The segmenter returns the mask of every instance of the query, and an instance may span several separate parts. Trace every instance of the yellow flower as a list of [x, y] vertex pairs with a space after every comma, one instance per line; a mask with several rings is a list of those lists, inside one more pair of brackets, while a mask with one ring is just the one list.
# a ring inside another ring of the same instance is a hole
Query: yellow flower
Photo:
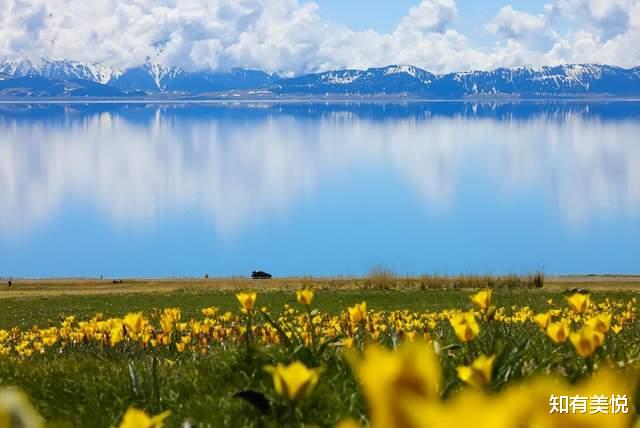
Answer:
[[586, 294], [576, 293], [571, 296], [567, 298], [571, 310], [578, 314], [582, 314], [586, 311], [589, 306], [590, 302], [590, 295]]
[[488, 289], [479, 292], [472, 296], [471, 297], [472, 302], [477, 306], [478, 306], [480, 310], [484, 312], [488, 309], [491, 304], [492, 292], [490, 289]]
[[118, 428], [160, 428], [163, 426], [162, 422], [170, 415], [170, 411], [166, 411], [156, 416], [151, 417], [142, 410], [130, 407], [124, 415]]
[[[622, 396], [626, 395], [630, 398], [635, 388], [635, 376], [625, 376], [605, 368], [601, 368], [595, 372], [593, 376], [588, 376], [578, 383], [570, 385], [557, 379], [547, 376], [540, 377], [526, 382], [523, 388], [514, 388], [506, 395], [512, 395], [512, 403], [506, 403], [498, 407], [503, 411], [509, 411], [521, 407], [520, 416], [516, 423], [512, 423], [508, 426], [562, 428], [597, 428], [601, 427], [612, 428], [627, 428], [632, 426], [633, 412], [624, 413], [620, 412], [614, 414], [609, 403], [604, 404], [600, 401], [599, 407], [602, 411], [597, 411], [596, 400], [603, 397], [607, 400], [613, 396]], [[568, 412], [560, 413], [556, 411], [550, 412], [552, 395], [556, 397], [584, 397], [588, 400], [586, 412], [577, 411], [573, 412], [571, 403]]]
[[486, 428], [511, 428], [530, 425], [518, 424], [512, 414], [513, 409], [501, 400], [502, 396], [493, 396], [474, 389], [468, 389], [444, 401], [436, 402], [429, 402], [410, 400], [405, 404], [409, 418], [403, 423], [396, 423], [388, 427], [401, 428]]
[[539, 327], [544, 330], [546, 329], [549, 323], [551, 316], [548, 312], [546, 313], [537, 314], [534, 318], [534, 320]]
[[611, 326], [612, 315], [609, 313], [601, 313], [596, 316], [588, 320], [585, 325], [589, 326], [599, 332], [604, 334], [608, 332]]
[[236, 297], [240, 304], [243, 309], [248, 312], [252, 311], [254, 307], [257, 296], [255, 292], [246, 293], [244, 292], [236, 293]]
[[342, 345], [343, 346], [349, 348], [353, 347], [354, 341], [355, 340], [351, 337], [350, 337], [343, 339], [341, 343]]
[[371, 346], [366, 349], [361, 358], [351, 358], [351, 364], [358, 380], [361, 385], [371, 413], [371, 426], [375, 428], [400, 427], [406, 417], [405, 412], [408, 400], [413, 399], [438, 401], [442, 390], [441, 364], [431, 343], [418, 342], [404, 342], [395, 352], [378, 346]]
[[215, 315], [218, 310], [216, 307], [209, 307], [201, 310], [202, 314], [206, 317], [211, 317]]
[[14, 388], [5, 388], [0, 390], [0, 428], [26, 427], [31, 428], [40, 428], [45, 426], [44, 421], [33, 406], [25, 394], [19, 390]]
[[296, 401], [308, 397], [315, 387], [319, 379], [320, 369], [309, 369], [302, 362], [296, 361], [287, 366], [280, 364], [273, 366], [268, 366], [264, 368], [272, 374], [275, 391], [280, 395], [290, 401]]
[[619, 325], [614, 325], [616, 326], [612, 326], [611, 329], [614, 333], [618, 334], [622, 331], [623, 327]]
[[127, 331], [128, 335], [134, 336], [138, 334], [143, 331], [146, 323], [142, 312], [138, 312], [136, 313], [130, 313], [125, 316], [123, 321]]
[[335, 428], [361, 428], [360, 424], [354, 420], [349, 418], [347, 418], [339, 421], [334, 427]]
[[296, 295], [297, 299], [298, 302], [303, 305], [308, 306], [310, 305], [314, 296], [314, 291], [309, 289], [302, 289], [296, 291]]
[[124, 334], [123, 327], [121, 324], [117, 324], [112, 328], [110, 329], [109, 336], [111, 346], [115, 346], [115, 345], [123, 340], [124, 340]]
[[473, 361], [470, 366], [461, 366], [457, 368], [458, 377], [466, 383], [480, 389], [485, 388], [491, 382], [493, 365], [496, 356], [488, 357], [481, 355], [480, 357]]
[[352, 323], [356, 324], [367, 319], [367, 306], [366, 302], [363, 302], [348, 308], [349, 317]]
[[449, 319], [451, 325], [453, 328], [455, 333], [459, 340], [463, 342], [468, 342], [474, 339], [478, 335], [479, 331], [479, 326], [472, 313], [464, 313], [466, 314], [457, 315]]
[[162, 329], [164, 333], [169, 334], [172, 332], [174, 325], [181, 317], [181, 310], [178, 308], [168, 308], [163, 311], [160, 320], [160, 324]]
[[551, 338], [553, 342], [560, 344], [566, 341], [569, 335], [570, 331], [568, 323], [563, 320], [555, 323], [549, 323], [546, 330], [547, 335]]
[[586, 325], [584, 328], [577, 332], [570, 334], [570, 340], [576, 351], [580, 356], [585, 358], [591, 356], [598, 346], [600, 346], [604, 340], [604, 334]]

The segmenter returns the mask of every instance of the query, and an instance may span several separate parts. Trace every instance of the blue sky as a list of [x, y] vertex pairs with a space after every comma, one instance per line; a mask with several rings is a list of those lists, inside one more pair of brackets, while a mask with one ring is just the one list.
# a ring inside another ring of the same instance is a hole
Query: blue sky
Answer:
[[[420, 3], [419, 1], [411, 0], [375, 1], [359, 0], [318, 0], [314, 2], [319, 5], [319, 14], [326, 20], [345, 25], [352, 28], [362, 30], [373, 29], [379, 32], [391, 32], [412, 7]], [[487, 36], [483, 26], [494, 17], [501, 7], [510, 4], [530, 13], [541, 13], [540, 1], [528, 1], [506, 2], [502, 0], [457, 0], [457, 5], [459, 13], [455, 27], [469, 34], [476, 34], [483, 38], [485, 43], [493, 39]]]
[[[373, 1], [361, 0], [318, 0], [314, 1], [319, 7], [319, 14], [323, 19], [355, 29], [362, 30], [372, 29], [378, 32], [385, 33], [392, 32], [400, 21], [412, 7], [421, 2], [414, 0]], [[510, 5], [518, 10], [532, 14], [539, 14], [543, 12], [544, 2], [531, 0], [522, 1], [486, 0], [482, 1], [474, 0], [457, 0], [456, 4], [458, 9], [458, 15], [452, 27], [467, 36], [474, 41], [474, 45], [481, 48], [490, 49], [495, 42], [495, 37], [485, 29], [485, 25], [495, 17], [501, 8]], [[567, 30], [567, 23], [562, 20], [557, 20], [555, 25], [563, 31]], [[309, 0], [305, 3], [313, 3]]]
[[390, 1], [338, 0], [141, 0], [130, 2], [115, 0], [95, 0], [75, 3], [73, 8], [68, 8], [68, 0], [0, 0], [0, 54], [0, 58], [43, 57], [101, 63], [114, 67], [129, 67], [148, 61], [190, 69], [228, 69], [232, 67], [248, 67], [288, 74], [400, 64], [411, 64], [436, 72], [443, 72], [527, 65], [534, 66], [570, 63], [603, 63], [628, 67], [640, 66], [640, 0], [517, 0], [396, 0]]

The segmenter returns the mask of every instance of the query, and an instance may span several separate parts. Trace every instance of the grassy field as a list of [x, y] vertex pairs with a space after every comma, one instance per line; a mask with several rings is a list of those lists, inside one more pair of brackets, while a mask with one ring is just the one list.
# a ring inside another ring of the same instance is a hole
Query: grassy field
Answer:
[[[111, 280], [31, 280], [13, 281], [12, 287], [0, 285], [0, 328], [43, 326], [57, 323], [66, 315], [89, 317], [101, 312], [106, 316], [120, 316], [133, 311], [145, 311], [175, 306], [180, 307], [187, 316], [195, 315], [202, 307], [215, 306], [231, 311], [237, 307], [235, 292], [239, 290], [253, 290], [260, 293], [258, 305], [277, 308], [286, 303], [295, 304], [294, 290], [308, 286], [321, 291], [314, 302], [319, 310], [331, 313], [343, 311], [347, 307], [364, 300], [375, 310], [391, 310], [434, 311], [450, 308], [461, 308], [468, 305], [468, 290], [479, 289], [488, 278], [469, 277], [468, 283], [477, 287], [453, 288], [464, 280], [457, 278], [399, 278], [382, 275], [365, 278], [289, 278], [268, 280], [224, 279], [127, 280], [122, 284], [113, 284]], [[626, 276], [606, 277], [600, 276], [546, 277], [543, 289], [523, 288], [496, 290], [495, 301], [498, 306], [529, 305], [535, 310], [543, 307], [548, 299], [563, 295], [569, 290], [578, 288], [587, 290], [600, 298], [629, 299], [640, 291], [640, 277]]]
[[[143, 311], [151, 323], [158, 323], [159, 309], [180, 307], [182, 320], [202, 319], [201, 308], [216, 307], [234, 314], [231, 321], [218, 314], [215, 322], [238, 334], [237, 340], [214, 340], [193, 332], [192, 320], [185, 331], [194, 340], [205, 340], [206, 346], [190, 342], [191, 352], [176, 351], [174, 345], [152, 349], [132, 337], [114, 346], [105, 346], [85, 337], [78, 344], [61, 346], [59, 353], [49, 352], [24, 358], [0, 357], [0, 386], [17, 386], [24, 390], [52, 426], [115, 426], [130, 405], [142, 408], [153, 415], [170, 409], [169, 426], [178, 426], [188, 420], [196, 426], [332, 426], [344, 416], [369, 423], [366, 401], [350, 368], [339, 349], [313, 347], [307, 342], [294, 347], [257, 345], [247, 354], [242, 337], [242, 319], [235, 294], [237, 290], [258, 290], [256, 308], [267, 307], [271, 313], [300, 324], [299, 331], [305, 333], [304, 311], [287, 318], [281, 312], [285, 303], [300, 310], [294, 290], [304, 287], [316, 289], [312, 307], [323, 314], [316, 327], [318, 333], [336, 323], [349, 323], [347, 308], [365, 300], [371, 314], [367, 329], [355, 334], [355, 342], [402, 340], [403, 330], [428, 331], [433, 339], [452, 347], [442, 361], [446, 395], [463, 388], [454, 368], [482, 352], [506, 355], [494, 369], [497, 379], [489, 388], [499, 391], [506, 384], [542, 371], [558, 372], [571, 379], [585, 377], [594, 361], [579, 358], [567, 343], [556, 346], [531, 320], [513, 325], [483, 321], [473, 347], [460, 347], [448, 322], [436, 317], [449, 317], [454, 309], [471, 309], [470, 296], [476, 289], [464, 285], [486, 286], [487, 278], [450, 279], [398, 278], [381, 275], [368, 278], [244, 280], [155, 280], [123, 282], [74, 280], [18, 281], [0, 291], [0, 330], [19, 327], [22, 337], [30, 335], [31, 327], [59, 326], [65, 316], [74, 315], [76, 324], [101, 312], [104, 318], [121, 317], [130, 312]], [[640, 290], [639, 277], [564, 277], [547, 279], [542, 289], [523, 288], [509, 289], [509, 281], [496, 281], [491, 305], [505, 308], [504, 315], [515, 312], [529, 314], [523, 307], [529, 307], [536, 314], [555, 308], [565, 310], [568, 290], [582, 288], [590, 292], [593, 302], [614, 301], [629, 306]], [[322, 378], [311, 396], [292, 407], [274, 392], [271, 375], [263, 369], [264, 365], [300, 360], [310, 367], [323, 367]], [[595, 360], [640, 361], [639, 326], [635, 320], [629, 320], [621, 334], [609, 338]], [[272, 405], [267, 413], [234, 395], [243, 390], [256, 391]], [[370, 335], [381, 326], [389, 325], [391, 318], [399, 326], [383, 340]], [[429, 328], [426, 322], [435, 319]]]

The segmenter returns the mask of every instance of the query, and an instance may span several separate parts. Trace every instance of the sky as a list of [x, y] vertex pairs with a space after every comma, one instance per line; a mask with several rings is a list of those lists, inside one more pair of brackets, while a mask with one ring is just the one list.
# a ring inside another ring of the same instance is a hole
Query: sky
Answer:
[[161, 64], [178, 66], [190, 70], [226, 70], [233, 67], [248, 67], [286, 74], [297, 74], [345, 68], [363, 68], [393, 64], [411, 64], [438, 73], [476, 69], [485, 70], [505, 66], [536, 66], [569, 63], [605, 63], [629, 68], [640, 65], [640, 0], [549, 0], [545, 1], [465, 0], [395, 0], [391, 1], [339, 0], [135, 0], [124, 2], [112, 0], [0, 0], [0, 58], [42, 57], [100, 63], [115, 67], [135, 66], [149, 60]]

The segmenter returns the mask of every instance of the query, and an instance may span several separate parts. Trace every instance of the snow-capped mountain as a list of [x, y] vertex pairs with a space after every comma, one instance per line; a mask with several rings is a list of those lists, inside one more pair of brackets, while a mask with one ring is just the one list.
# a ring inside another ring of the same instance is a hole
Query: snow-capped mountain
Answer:
[[142, 66], [129, 69], [113, 80], [109, 84], [120, 89], [129, 91], [140, 90], [152, 93], [159, 93], [198, 94], [210, 92], [218, 92], [232, 90], [244, 90], [264, 87], [279, 80], [279, 76], [260, 71], [240, 69], [234, 69], [229, 72], [212, 72], [208, 71], [198, 72], [189, 72], [177, 67], [166, 67], [151, 63], [147, 63]]
[[[39, 77], [52, 82], [51, 96], [61, 96], [60, 86], [52, 83], [75, 81], [76, 83], [85, 82], [86, 86], [93, 84], [108, 86], [126, 95], [134, 93], [139, 95], [168, 93], [185, 95], [234, 90], [241, 90], [266, 87], [280, 79], [277, 75], [259, 71], [240, 69], [234, 69], [229, 72], [188, 72], [178, 67], [167, 67], [152, 62], [148, 62], [138, 67], [122, 69], [102, 64], [87, 64], [75, 61], [63, 60], [53, 60], [42, 58], [36, 61], [28, 59], [5, 60], [0, 63], [0, 81], [5, 79], [5, 93], [12, 84], [10, 80], [28, 77]], [[23, 94], [37, 93], [41, 96], [46, 93], [43, 81], [39, 81], [36, 90], [30, 92], [27, 87]], [[31, 82], [35, 84], [36, 80], [22, 80], [12, 81], [17, 85], [23, 85]], [[104, 93], [104, 88], [97, 92]]]
[[498, 95], [496, 94], [517, 95], [564, 95], [597, 94], [619, 95], [640, 94], [640, 77], [629, 70], [616, 67], [601, 65], [588, 64], [584, 65], [565, 65], [559, 66], [502, 68], [492, 71], [484, 72], [480, 71], [459, 73], [453, 73], [441, 76], [432, 84], [428, 91], [441, 96]]
[[80, 62], [52, 60], [43, 59], [38, 68], [39, 74], [44, 77], [54, 80], [58, 80], [62, 81], [72, 79], [86, 80], [102, 84], [107, 84], [113, 79], [121, 75], [123, 71], [121, 69], [102, 64], [85, 64]]
[[61, 81], [77, 79], [89, 81], [102, 84], [106, 84], [113, 79], [122, 74], [122, 70], [117, 68], [102, 64], [88, 64], [74, 61], [62, 60], [53, 60], [42, 58], [36, 62], [29, 59], [6, 60], [0, 63], [0, 72], [11, 77], [23, 77], [29, 75], [35, 75], [57, 81]]
[[429, 72], [413, 66], [400, 66], [394, 65], [382, 68], [370, 68], [366, 70], [352, 70], [332, 71], [321, 73], [305, 75], [280, 81], [275, 84], [273, 89], [280, 93], [296, 93], [319, 94], [333, 93], [348, 94], [409, 93], [422, 93], [426, 87], [432, 83], [436, 76]]
[[286, 94], [397, 94], [403, 93], [426, 97], [458, 98], [472, 96], [495, 96], [499, 95], [518, 96], [553, 96], [592, 95], [596, 94], [620, 96], [625, 95], [640, 95], [640, 67], [629, 70], [611, 66], [587, 64], [588, 65], [566, 65], [551, 67], [528, 67], [502, 68], [491, 71], [479, 71], [452, 73], [441, 75], [436, 75], [412, 66], [392, 66], [361, 71], [357, 70], [336, 71], [307, 75], [280, 81], [274, 87], [274, 91]]
[[205, 71], [187, 71], [180, 68], [163, 66], [150, 61], [138, 67], [122, 69], [100, 64], [89, 64], [65, 60], [51, 60], [42, 58], [37, 61], [26, 59], [0, 61], [0, 96], [69, 96], [73, 95], [96, 96], [209, 96], [228, 91], [257, 91], [278, 96], [323, 96], [327, 95], [356, 96], [392, 95], [425, 98], [454, 98], [503, 96], [520, 97], [617, 96], [640, 96], [640, 67], [631, 69], [595, 64], [502, 68], [490, 71], [461, 72], [438, 75], [411, 65], [395, 65], [379, 68], [339, 70], [303, 75], [284, 79], [275, 74], [238, 68], [227, 72]]

